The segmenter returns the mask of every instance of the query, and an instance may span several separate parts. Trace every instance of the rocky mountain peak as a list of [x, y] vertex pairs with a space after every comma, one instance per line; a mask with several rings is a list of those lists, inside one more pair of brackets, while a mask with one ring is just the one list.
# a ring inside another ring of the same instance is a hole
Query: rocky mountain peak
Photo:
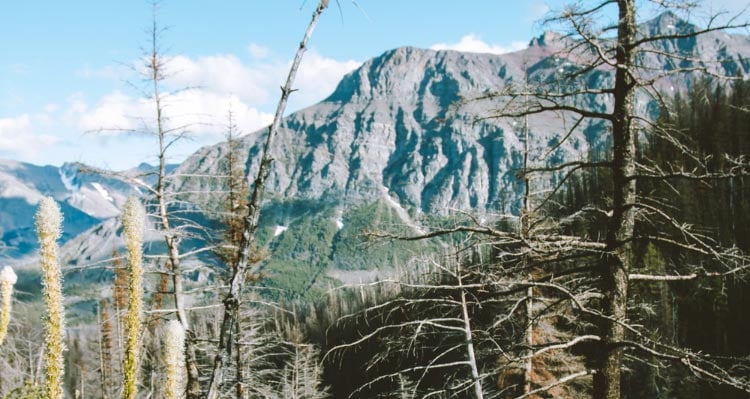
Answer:
[[343, 78], [334, 92], [326, 101], [341, 102], [378, 99], [393, 96], [410, 96], [419, 88], [414, 85], [421, 79], [418, 75], [424, 71], [414, 67], [420, 66], [424, 67], [439, 52], [432, 50], [425, 50], [412, 47], [403, 47], [388, 51], [379, 56], [366, 61], [363, 65]]
[[[554, 32], [546, 32], [535, 38], [525, 50], [501, 55], [428, 50], [411, 47], [396, 48], [370, 60], [344, 77], [328, 99], [286, 117], [272, 150], [273, 164], [267, 185], [270, 201], [307, 201], [324, 204], [336, 203], [338, 215], [352, 207], [375, 201], [391, 209], [408, 226], [420, 213], [445, 214], [456, 208], [476, 213], [517, 212], [521, 189], [516, 173], [521, 165], [523, 120], [491, 118], [493, 111], [503, 106], [498, 100], [474, 101], [486, 94], [520, 82], [553, 83], [566, 68], [576, 70], [576, 58], [562, 58], [561, 53], [571, 39]], [[11, 257], [33, 250], [33, 205], [44, 195], [53, 195], [77, 224], [65, 230], [71, 236], [117, 214], [127, 195], [138, 194], [138, 186], [112, 176], [91, 174], [83, 164], [66, 164], [61, 168], [36, 166], [0, 160], [0, 200], [7, 200], [0, 208], [0, 232]], [[698, 58], [718, 60], [705, 66], [715, 72], [733, 76], [750, 72], [750, 36], [716, 31], [696, 39], [679, 39], [654, 42], [658, 49], [645, 55], [642, 62], [657, 71], [678, 67], [661, 54], [693, 54]], [[601, 124], [583, 122], [562, 145], [556, 146], [565, 129], [555, 116], [541, 115], [529, 118], [530, 146], [540, 152], [531, 156], [534, 162], [559, 163], [569, 159], [585, 158], [590, 152], [606, 145]], [[176, 168], [172, 189], [179, 193], [196, 193], [185, 199], [197, 204], [223, 191], [219, 180], [177, 176], [223, 175], [227, 149], [226, 142], [201, 149]], [[653, 35], [697, 29], [672, 13], [665, 13], [639, 26], [639, 31]], [[266, 131], [243, 136], [240, 151], [247, 155], [251, 177], [256, 173]], [[611, 71], [597, 68], [584, 77], [587, 88], [611, 85]], [[602, 96], [580, 99], [579, 105], [603, 111], [612, 105]], [[145, 164], [126, 172], [148, 184], [152, 167]], [[667, 89], [684, 90], [690, 79], [667, 82]], [[637, 106], [646, 109], [648, 99], [644, 99]]]
[[138, 189], [126, 180], [114, 175], [96, 173], [94, 169], [77, 162], [63, 164], [61, 167], [49, 166], [38, 166], [21, 162], [0, 160], [0, 259], [11, 258], [20, 258], [33, 252], [37, 245], [34, 226], [34, 215], [38, 202], [43, 198], [49, 196], [59, 203], [64, 214], [63, 241], [66, 241], [106, 219], [120, 215], [122, 205], [127, 197], [138, 193]]
[[545, 31], [540, 35], [532, 39], [529, 43], [529, 47], [542, 47], [551, 45], [562, 44], [563, 35], [557, 32], [551, 31]]
[[666, 11], [662, 13], [642, 24], [642, 31], [651, 36], [657, 35], [684, 34], [694, 32], [698, 29], [697, 26], [687, 21], [672, 11]]

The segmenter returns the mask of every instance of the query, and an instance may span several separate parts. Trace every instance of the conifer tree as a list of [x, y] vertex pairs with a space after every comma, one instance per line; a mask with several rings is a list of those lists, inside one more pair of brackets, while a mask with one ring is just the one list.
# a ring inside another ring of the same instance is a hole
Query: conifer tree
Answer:
[[110, 397], [113, 385], [112, 384], [115, 379], [113, 363], [113, 352], [115, 349], [113, 345], [113, 339], [115, 332], [113, 328], [107, 299], [101, 299], [97, 311], [97, 315], [99, 323], [99, 355], [101, 386], [102, 395], [105, 399]]
[[274, 137], [281, 126], [281, 120], [289, 97], [292, 92], [292, 85], [298, 69], [308, 41], [322, 13], [328, 6], [328, 0], [321, 0], [315, 10], [290, 68], [274, 118], [268, 132], [258, 172], [248, 206], [248, 210], [243, 223], [242, 236], [233, 267], [230, 283], [230, 288], [223, 301], [224, 309], [220, 330], [220, 335], [209, 384], [207, 399], [215, 399], [219, 397], [220, 387], [224, 380], [224, 375], [231, 358], [231, 348], [235, 330], [234, 326], [239, 316], [239, 309], [241, 292], [248, 272], [247, 268], [250, 257], [250, 252], [254, 247], [255, 239], [265, 187], [265, 181], [268, 176], [271, 161], [270, 152]]

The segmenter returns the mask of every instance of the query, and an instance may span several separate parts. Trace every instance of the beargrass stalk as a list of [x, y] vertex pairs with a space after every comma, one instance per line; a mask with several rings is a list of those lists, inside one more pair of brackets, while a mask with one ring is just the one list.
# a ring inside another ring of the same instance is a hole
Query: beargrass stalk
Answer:
[[166, 391], [165, 398], [170, 399], [176, 399], [181, 397], [183, 382], [183, 372], [185, 368], [185, 354], [184, 350], [185, 332], [181, 323], [177, 320], [171, 320], [166, 326], [164, 345], [166, 367]]
[[17, 280], [17, 277], [11, 266], [5, 266], [0, 273], [0, 345], [1, 347], [7, 334], [7, 329], [10, 321], [11, 303], [13, 287]]
[[52, 197], [46, 197], [40, 201], [35, 219], [37, 233], [40, 245], [40, 260], [42, 275], [43, 296], [46, 308], [44, 350], [44, 362], [45, 378], [44, 389], [47, 399], [64, 399], [63, 385], [64, 367], [64, 360], [63, 353], [65, 349], [63, 340], [64, 334], [64, 314], [62, 288], [62, 277], [58, 257], [58, 248], [57, 241], [61, 235], [62, 215], [59, 207]]
[[142, 234], [145, 211], [139, 201], [132, 196], [126, 201], [123, 212], [122, 220], [127, 250], [127, 266], [129, 278], [128, 283], [128, 306], [125, 324], [126, 336], [126, 345], [123, 375], [124, 379], [122, 398], [127, 399], [135, 399], [137, 391], [138, 372], [140, 357], [140, 347], [142, 316], [143, 279], [142, 260]]

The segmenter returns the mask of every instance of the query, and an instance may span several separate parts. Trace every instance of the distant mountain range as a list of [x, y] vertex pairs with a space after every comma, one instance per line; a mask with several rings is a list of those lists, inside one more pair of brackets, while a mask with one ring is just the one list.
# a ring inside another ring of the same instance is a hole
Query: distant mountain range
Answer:
[[[354, 249], [356, 234], [372, 220], [384, 220], [393, 225], [417, 230], [428, 218], [447, 215], [452, 208], [483, 214], [516, 212], [521, 188], [514, 172], [521, 167], [522, 142], [520, 137], [522, 120], [492, 119], [492, 112], [503, 104], [471, 100], [515, 82], [549, 82], [565, 68], [574, 68], [577, 60], [564, 58], [560, 52], [569, 42], [557, 34], [548, 32], [532, 40], [525, 50], [499, 55], [426, 50], [409, 47], [394, 49], [368, 61], [342, 79], [334, 93], [321, 102], [288, 116], [272, 150], [273, 159], [262, 231], [263, 242], [272, 249], [282, 249], [288, 252], [272, 252], [278, 270], [285, 268], [281, 264], [307, 265], [306, 279], [327, 268], [328, 275], [343, 276], [334, 270], [370, 269], [374, 262], [396, 262], [404, 256], [363, 259]], [[103, 244], [104, 237], [117, 237], [117, 223], [112, 221], [127, 196], [141, 192], [132, 179], [151, 170], [147, 165], [126, 173], [131, 179], [87, 172], [83, 164], [41, 167], [12, 161], [0, 161], [0, 258], [17, 259], [34, 253], [33, 214], [35, 205], [42, 195], [52, 195], [61, 205], [66, 216], [64, 241], [69, 241], [67, 257], [74, 263], [94, 260], [118, 244], [116, 240]], [[705, 65], [717, 73], [733, 76], [750, 73], [750, 36], [716, 31], [693, 39], [670, 40], [640, 61], [657, 71], [679, 67], [661, 53], [678, 54], [713, 61]], [[223, 174], [226, 142], [203, 148], [175, 167], [173, 190], [202, 210], [212, 212], [217, 205], [212, 194], [222, 190], [220, 179], [207, 179], [199, 176]], [[558, 162], [583, 156], [606, 146], [600, 124], [585, 122], [543, 162]], [[564, 128], [554, 117], [548, 115], [530, 118], [531, 148], [546, 149], [556, 142]], [[640, 30], [649, 33], [690, 31], [697, 28], [667, 12], [641, 25]], [[254, 176], [267, 130], [241, 137], [241, 152], [249, 155], [247, 165]], [[604, 86], [613, 80], [609, 71], [596, 69], [587, 73], [588, 87]], [[662, 90], [685, 91], [695, 76], [661, 83]], [[582, 97], [575, 101], [603, 111], [612, 105], [595, 98]], [[312, 245], [297, 245], [303, 240], [309, 240], [310, 230], [322, 232]], [[647, 111], [654, 107], [645, 96], [638, 105]], [[415, 247], [402, 247], [398, 254], [419, 250]]]
[[65, 164], [61, 167], [39, 166], [13, 161], [1, 160], [0, 165], [0, 235], [3, 249], [0, 253], [0, 257], [15, 258], [22, 257], [34, 251], [36, 247], [36, 237], [34, 229], [33, 218], [38, 201], [45, 196], [51, 196], [58, 201], [65, 216], [63, 241], [67, 241], [93, 226], [107, 219], [117, 216], [127, 196], [138, 193], [138, 188], [118, 178], [95, 174], [83, 173], [84, 165], [72, 163]]

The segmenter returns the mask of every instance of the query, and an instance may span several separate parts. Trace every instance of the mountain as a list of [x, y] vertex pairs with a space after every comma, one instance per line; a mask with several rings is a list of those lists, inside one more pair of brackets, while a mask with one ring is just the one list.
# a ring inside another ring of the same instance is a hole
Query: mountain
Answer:
[[[282, 198], [340, 198], [355, 201], [377, 198], [394, 201], [411, 213], [444, 213], [451, 209], [470, 210], [474, 212], [508, 212], [517, 209], [520, 189], [513, 173], [521, 167], [522, 143], [520, 139], [523, 121], [488, 119], [503, 103], [470, 100], [525, 80], [525, 69], [530, 83], [551, 81], [563, 70], [577, 67], [575, 58], [561, 51], [568, 41], [559, 35], [548, 32], [533, 40], [525, 50], [499, 55], [426, 50], [409, 47], [395, 49], [370, 60], [343, 78], [334, 92], [324, 101], [288, 116], [272, 150], [274, 161], [268, 184], [268, 192]], [[669, 40], [655, 44], [654, 52], [646, 55], [643, 61], [656, 72], [695, 65], [690, 57], [721, 61], [704, 63], [711, 71], [732, 76], [750, 71], [750, 36], [712, 32], [699, 38]], [[543, 162], [540, 154], [531, 154], [541, 162], [553, 163], [582, 156], [607, 144], [601, 141], [600, 124], [585, 121], [557, 151]], [[224, 143], [202, 149], [182, 163], [177, 171], [186, 174], [215, 174], [226, 151]], [[564, 127], [551, 115], [530, 118], [531, 148], [547, 149], [562, 135]], [[651, 34], [681, 33], [698, 29], [668, 12], [640, 26], [641, 31]], [[255, 170], [267, 130], [244, 136], [242, 150], [250, 153], [250, 170]], [[599, 68], [587, 73], [587, 87], [600, 87], [613, 79], [609, 70]], [[207, 190], [212, 182], [187, 179], [177, 191]], [[661, 82], [661, 88], [685, 91], [691, 80], [683, 78]], [[581, 96], [577, 101], [594, 109], [606, 110], [610, 105], [600, 99]], [[686, 59], [681, 65], [676, 65], [663, 53], [684, 55]], [[644, 95], [639, 107], [650, 109], [655, 105]]]
[[119, 215], [122, 206], [128, 196], [141, 194], [137, 184], [128, 180], [125, 175], [133, 176], [148, 169], [146, 164], [125, 174], [104, 174], [79, 163], [66, 163], [60, 167], [48, 166], [37, 166], [16, 161], [0, 160], [0, 259], [18, 259], [33, 253], [37, 249], [34, 221], [37, 203], [45, 196], [51, 196], [58, 202], [64, 215], [63, 235], [60, 242], [66, 242], [103, 221]]
[[[398, 243], [369, 250], [361, 233], [378, 229], [421, 231], [421, 226], [455, 221], [455, 210], [469, 211], [484, 218], [497, 214], [518, 212], [521, 189], [516, 173], [522, 162], [524, 120], [492, 118], [493, 112], [506, 104], [498, 100], [477, 100], [488, 94], [521, 83], [556, 85], [564, 72], [581, 70], [582, 56], [565, 52], [572, 42], [558, 33], [547, 32], [531, 40], [527, 49], [502, 55], [427, 50], [408, 47], [394, 49], [372, 59], [344, 77], [328, 99], [287, 116], [272, 149], [273, 160], [258, 240], [274, 255], [266, 260], [264, 272], [269, 283], [303, 296], [313, 284], [327, 284], [329, 277], [348, 282], [377, 277], [372, 268], [394, 267], [425, 250], [421, 244]], [[63, 205], [66, 218], [66, 239], [85, 232], [62, 248], [70, 264], [80, 265], [106, 257], [119, 242], [117, 223], [111, 220], [127, 195], [138, 192], [132, 182], [98, 173], [82, 173], [84, 165], [70, 164], [58, 169], [8, 162], [0, 163], [0, 207], [4, 244], [14, 248], [5, 252], [5, 257], [19, 257], [34, 250], [32, 207], [42, 195], [52, 195]], [[694, 38], [677, 38], [653, 43], [653, 49], [641, 58], [647, 77], [672, 69], [703, 66], [718, 74], [733, 76], [750, 72], [750, 36], [716, 31]], [[204, 177], [225, 175], [226, 142], [200, 149], [173, 170], [169, 188], [181, 200], [193, 204], [190, 217], [198, 218], [219, 240], [222, 224], [216, 217], [224, 187], [222, 179]], [[593, 156], [608, 145], [599, 122], [583, 121], [559, 147], [566, 128], [553, 114], [529, 117], [531, 160], [536, 165], [547, 165]], [[692, 32], [699, 28], [667, 12], [641, 25], [640, 31], [648, 35]], [[239, 150], [248, 156], [246, 165], [254, 177], [266, 135], [267, 129], [241, 136]], [[586, 87], [595, 88], [611, 84], [612, 73], [600, 66], [584, 73]], [[664, 92], [685, 92], [700, 74], [659, 82], [656, 88]], [[605, 112], [612, 105], [600, 96], [582, 96], [573, 102]], [[636, 105], [644, 112], [657, 113], [654, 101], [644, 91]], [[211, 242], [210, 237], [183, 243], [183, 250]], [[680, 54], [684, 59], [678, 64], [664, 54]], [[207, 256], [195, 264], [208, 265], [217, 261]], [[210, 273], [199, 272], [194, 278], [211, 278]]]
[[[548, 53], [544, 48], [505, 56], [424, 50], [407, 47], [393, 50], [369, 61], [343, 79], [332, 95], [322, 102], [288, 116], [272, 150], [274, 162], [268, 184], [268, 191], [283, 198], [343, 198], [352, 201], [380, 198], [410, 209], [429, 212], [451, 208], [466, 209], [483, 209], [495, 206], [512, 186], [512, 177], [506, 173], [517, 164], [512, 154], [517, 152], [518, 140], [512, 137], [513, 128], [503, 121], [474, 124], [473, 115], [452, 115], [451, 108], [459, 99], [480, 95], [485, 89], [501, 87], [509, 79], [523, 74], [520, 59], [527, 54], [534, 60]], [[182, 163], [178, 171], [187, 174], [215, 173], [226, 150], [225, 143], [202, 149]], [[241, 151], [249, 152], [251, 171], [256, 169], [266, 130], [245, 136]], [[186, 179], [178, 191], [205, 190], [210, 182]]]

